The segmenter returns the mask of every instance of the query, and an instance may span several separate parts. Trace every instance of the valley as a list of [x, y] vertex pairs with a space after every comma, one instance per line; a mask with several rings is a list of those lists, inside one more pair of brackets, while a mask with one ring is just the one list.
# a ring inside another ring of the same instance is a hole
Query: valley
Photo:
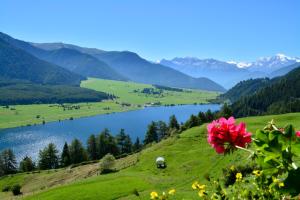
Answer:
[[161, 105], [162, 106], [168, 105], [189, 104], [205, 104], [216, 97], [220, 93], [216, 92], [212, 92], [196, 90], [170, 91], [165, 89], [161, 95], [140, 93], [145, 88], [155, 88], [151, 85], [128, 82], [107, 80], [91, 78], [81, 83], [81, 87], [110, 93], [120, 97], [114, 100], [105, 100], [101, 102], [80, 103], [72, 104], [64, 103], [66, 104], [40, 104], [22, 105], [2, 106], [0, 109], [0, 129], [39, 124], [55, 121], [63, 120], [67, 120], [71, 118], [77, 118], [117, 112], [122, 112], [132, 110], [141, 109], [145, 106]]

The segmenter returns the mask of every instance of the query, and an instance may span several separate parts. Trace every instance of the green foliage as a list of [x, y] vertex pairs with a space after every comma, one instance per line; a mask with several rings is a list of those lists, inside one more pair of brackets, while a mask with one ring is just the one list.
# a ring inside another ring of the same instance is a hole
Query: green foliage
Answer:
[[175, 115], [172, 115], [169, 120], [169, 127], [170, 129], [174, 129], [179, 130], [180, 126]]
[[20, 165], [19, 170], [23, 172], [28, 172], [32, 171], [36, 168], [35, 164], [30, 157], [27, 156], [26, 155], [20, 163]]
[[105, 174], [107, 173], [114, 172], [115, 170], [115, 158], [114, 156], [110, 154], [106, 154], [101, 160], [99, 165], [101, 174]]
[[71, 164], [71, 160], [70, 155], [69, 147], [66, 141], [65, 144], [64, 144], [61, 156], [61, 166], [64, 167], [65, 167]]
[[11, 189], [12, 192], [14, 196], [16, 196], [22, 194], [21, 191], [21, 186], [18, 184], [16, 184], [12, 186]]
[[9, 174], [13, 174], [17, 172], [17, 164], [15, 156], [12, 150], [10, 149], [5, 149], [7, 150], [3, 150], [0, 155], [0, 176], [6, 175]]
[[39, 163], [38, 165], [40, 169], [53, 169], [58, 168], [59, 164], [58, 150], [57, 149], [55, 145], [56, 144], [50, 143], [49, 145], [42, 150], [40, 150], [39, 155]]
[[74, 139], [71, 144], [69, 148], [70, 156], [70, 160], [72, 164], [75, 164], [80, 163], [84, 161], [87, 161], [88, 158], [87, 153], [82, 144], [78, 139]]
[[153, 120], [148, 126], [148, 128], [145, 136], [144, 143], [144, 144], [148, 144], [154, 142], [158, 142], [159, 140], [158, 136], [158, 132], [156, 124]]
[[96, 160], [98, 158], [97, 154], [97, 150], [96, 137], [93, 133], [88, 139], [87, 144], [87, 150], [88, 156], [90, 160]]
[[26, 82], [17, 81], [17, 82], [12, 81], [4, 86], [0, 86], [0, 105], [30, 104], [53, 103], [66, 103], [89, 102], [100, 102], [98, 101], [113, 99], [114, 96], [101, 92], [99, 92], [88, 89], [78, 87], [63, 85], [56, 85], [58, 86], [50, 85], [44, 85], [34, 84]]
[[279, 114], [291, 112], [300, 112], [300, 68], [298, 68], [293, 70], [283, 77], [275, 78], [271, 80], [272, 84], [266, 86], [260, 89], [253, 94], [248, 96], [241, 97], [239, 100], [232, 104], [232, 108], [234, 115], [238, 117], [245, 116], [253, 115], [274, 114]]

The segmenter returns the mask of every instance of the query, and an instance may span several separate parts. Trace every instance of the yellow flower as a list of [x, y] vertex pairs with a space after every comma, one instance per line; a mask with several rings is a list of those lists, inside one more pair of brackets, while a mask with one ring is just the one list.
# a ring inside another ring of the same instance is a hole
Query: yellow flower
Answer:
[[174, 195], [176, 191], [175, 189], [170, 189], [172, 190], [169, 190], [168, 194], [170, 195]]
[[237, 173], [236, 176], [236, 181], [241, 181], [242, 179], [242, 173]]
[[261, 176], [262, 172], [263, 171], [256, 170], [255, 169], [252, 173], [257, 177]]
[[205, 190], [206, 186], [207, 185], [198, 185], [198, 188], [201, 190]]
[[234, 165], [233, 164], [230, 168], [231, 171], [234, 171], [235, 169]]
[[150, 193], [151, 199], [155, 199], [158, 198], [158, 193], [154, 191]]
[[192, 185], [192, 187], [195, 191], [197, 189], [199, 184], [198, 181], [195, 181]]
[[200, 190], [198, 193], [199, 197], [203, 197], [207, 194], [205, 194], [205, 190]]
[[280, 180], [274, 177], [272, 177], [274, 183], [279, 183], [280, 181]]
[[281, 182], [277, 185], [280, 187], [284, 187], [284, 183], [282, 182]]

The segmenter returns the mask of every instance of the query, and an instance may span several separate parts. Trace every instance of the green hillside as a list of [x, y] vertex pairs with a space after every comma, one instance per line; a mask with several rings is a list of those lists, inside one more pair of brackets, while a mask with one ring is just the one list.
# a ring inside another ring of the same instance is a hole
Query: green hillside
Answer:
[[253, 115], [273, 114], [277, 114], [293, 112], [300, 112], [300, 68], [296, 68], [290, 72], [286, 75], [279, 78], [275, 78], [271, 80], [272, 84], [269, 85], [262, 88], [253, 94], [251, 95], [242, 97], [232, 105], [233, 112], [237, 117]]
[[169, 104], [183, 104], [204, 103], [208, 103], [210, 100], [215, 98], [219, 93], [217, 92], [212, 92], [197, 90], [191, 90], [185, 89], [182, 91], [176, 91], [164, 90], [159, 94], [151, 94], [143, 93], [143, 88], [151, 88], [155, 89], [155, 87], [151, 85], [147, 84], [142, 84], [138, 83], [108, 80], [101, 79], [89, 78], [89, 79], [81, 83], [81, 87], [87, 88], [112, 94], [118, 97], [117, 101], [129, 103], [134, 104], [138, 104], [142, 105], [148, 103], [155, 103], [159, 102], [164, 105]]
[[[0, 179], [0, 187], [17, 182], [23, 184], [25, 199], [75, 199], [139, 199], [131, 193], [135, 188], [141, 193], [141, 199], [149, 199], [149, 193], [154, 190], [159, 191], [166, 191], [172, 188], [176, 188], [176, 199], [198, 199], [197, 193], [191, 190], [191, 185], [194, 180], [198, 180], [205, 182], [204, 175], [208, 173], [214, 177], [221, 177], [222, 174], [221, 169], [227, 166], [236, 165], [243, 162], [243, 159], [248, 155], [243, 152], [239, 151], [229, 156], [217, 155], [212, 148], [208, 145], [206, 137], [206, 126], [193, 128], [186, 131], [177, 137], [167, 139], [144, 150], [138, 156], [138, 162], [132, 166], [112, 174], [98, 176], [91, 172], [92, 177], [84, 176], [87, 172], [87, 167], [75, 168], [70, 171], [63, 169], [58, 170], [58, 172], [50, 171], [43, 171], [39, 174], [20, 174]], [[293, 123], [298, 131], [300, 128], [300, 112], [291, 114], [244, 118], [237, 120], [246, 122], [248, 129], [254, 133], [256, 129], [264, 127], [265, 124], [273, 118], [279, 126], [283, 126], [289, 123]], [[165, 156], [168, 167], [164, 170], [157, 169], [155, 165], [155, 158], [158, 156]], [[1, 199], [9, 199], [11, 194], [0, 193]], [[68, 177], [74, 175], [73, 181]], [[294, 147], [298, 149], [300, 154], [300, 147]], [[96, 169], [91, 166], [90, 170]], [[80, 178], [78, 174], [82, 175]]]

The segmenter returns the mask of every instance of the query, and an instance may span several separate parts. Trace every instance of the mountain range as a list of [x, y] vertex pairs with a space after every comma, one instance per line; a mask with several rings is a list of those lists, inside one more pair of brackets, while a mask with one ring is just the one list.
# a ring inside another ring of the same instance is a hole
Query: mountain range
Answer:
[[218, 83], [222, 85], [226, 88], [230, 88], [240, 81], [245, 80], [252, 78], [259, 78], [281, 76], [287, 73], [293, 69], [293, 65], [300, 62], [300, 58], [286, 56], [282, 54], [278, 54], [272, 57], [266, 57], [260, 58], [256, 61], [247, 63], [243, 62], [237, 62], [231, 61], [227, 62], [214, 59], [201, 59], [193, 57], [187, 57], [181, 58], [177, 57], [171, 60], [162, 59], [158, 63], [165, 65], [194, 77], [203, 76], [209, 78]]
[[0, 33], [0, 38], [15, 47], [21, 49], [37, 58], [59, 66], [84, 77], [92, 77], [116, 80], [127, 80], [144, 83], [161, 85], [184, 88], [198, 89], [222, 92], [226, 90], [220, 85], [205, 77], [195, 78], [173, 69], [172, 68], [150, 62], [142, 58], [135, 53], [127, 51], [106, 51], [90, 48], [86, 48], [68, 44], [58, 43], [50, 43], [40, 44], [27, 42], [15, 39], [3, 33]]

